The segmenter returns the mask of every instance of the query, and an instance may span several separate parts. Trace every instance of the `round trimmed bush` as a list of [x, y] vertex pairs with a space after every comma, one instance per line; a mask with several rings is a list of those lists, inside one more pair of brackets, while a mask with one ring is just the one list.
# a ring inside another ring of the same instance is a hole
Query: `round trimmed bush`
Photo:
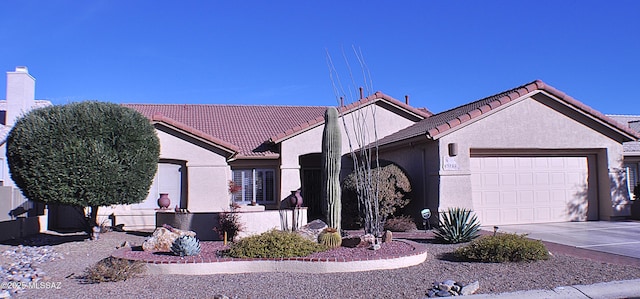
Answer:
[[276, 258], [303, 257], [313, 253], [327, 250], [327, 248], [315, 242], [309, 240], [293, 232], [272, 230], [262, 234], [246, 237], [231, 246], [227, 253], [229, 256], [237, 258]]
[[493, 236], [484, 236], [472, 242], [468, 245], [457, 249], [454, 254], [462, 259], [472, 261], [497, 263], [506, 262], [535, 261], [538, 260], [545, 260], [549, 258], [549, 252], [541, 241], [528, 239], [526, 235], [508, 234], [500, 234]]
[[87, 101], [47, 107], [33, 110], [17, 121], [7, 138], [7, 157], [11, 177], [28, 199], [48, 203], [55, 203], [87, 207], [92, 207], [92, 221], [94, 226], [97, 215], [97, 207], [110, 205], [139, 203], [146, 198], [157, 168], [160, 146], [155, 130], [147, 118], [133, 109], [112, 103]]

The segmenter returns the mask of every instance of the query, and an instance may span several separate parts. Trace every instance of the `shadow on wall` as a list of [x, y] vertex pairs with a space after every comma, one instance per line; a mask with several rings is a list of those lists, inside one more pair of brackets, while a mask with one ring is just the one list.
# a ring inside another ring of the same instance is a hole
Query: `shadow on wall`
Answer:
[[586, 183], [579, 186], [579, 191], [574, 194], [572, 200], [568, 204], [566, 209], [567, 219], [570, 221], [588, 221], [589, 209], [590, 207], [588, 201], [588, 186]]
[[611, 187], [612, 204], [614, 211], [614, 216], [630, 216], [630, 206], [631, 202], [630, 199], [629, 188], [627, 184], [627, 175], [625, 169], [612, 169], [609, 175]]

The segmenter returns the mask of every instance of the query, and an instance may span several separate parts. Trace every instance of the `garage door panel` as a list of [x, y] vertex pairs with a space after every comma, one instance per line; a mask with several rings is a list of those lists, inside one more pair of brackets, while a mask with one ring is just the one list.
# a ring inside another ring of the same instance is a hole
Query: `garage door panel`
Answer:
[[587, 189], [587, 176], [588, 170], [586, 157], [471, 157], [471, 173], [473, 205], [479, 219], [483, 225], [533, 223], [554, 222], [586, 219]]

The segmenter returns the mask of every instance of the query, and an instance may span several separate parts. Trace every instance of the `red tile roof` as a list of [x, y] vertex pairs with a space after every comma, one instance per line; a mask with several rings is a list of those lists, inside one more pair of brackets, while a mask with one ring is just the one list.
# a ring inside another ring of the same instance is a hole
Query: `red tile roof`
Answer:
[[479, 100], [465, 105], [460, 106], [444, 112], [436, 114], [398, 132], [383, 138], [379, 141], [379, 145], [388, 144], [422, 135], [426, 135], [427, 138], [434, 139], [454, 128], [468, 122], [502, 106], [512, 101], [522, 99], [521, 97], [529, 93], [537, 91], [543, 91], [561, 100], [567, 105], [571, 106], [580, 111], [595, 118], [627, 135], [627, 138], [640, 138], [640, 134], [632, 130], [628, 127], [622, 126], [614, 120], [582, 103], [540, 80], [537, 80], [530, 83]]
[[140, 112], [151, 120], [159, 120], [195, 134], [228, 149], [232, 149], [238, 151], [238, 156], [247, 158], [256, 157], [277, 158], [278, 154], [274, 150], [266, 141], [272, 136], [285, 131], [297, 125], [318, 117], [324, 114], [326, 107], [312, 106], [266, 106], [244, 105], [207, 105], [185, 104], [124, 104], [124, 106], [132, 108]]
[[[185, 104], [124, 104], [124, 106], [132, 108], [140, 112], [152, 121], [160, 122], [209, 141], [228, 151], [236, 151], [239, 158], [275, 158], [280, 157], [273, 145], [323, 123], [326, 107], [320, 106], [269, 106], [247, 105], [207, 105]], [[405, 115], [417, 121], [431, 115], [430, 111], [412, 107], [380, 92], [338, 109], [342, 113], [351, 111], [370, 104], [382, 102], [389, 106], [395, 107]]]

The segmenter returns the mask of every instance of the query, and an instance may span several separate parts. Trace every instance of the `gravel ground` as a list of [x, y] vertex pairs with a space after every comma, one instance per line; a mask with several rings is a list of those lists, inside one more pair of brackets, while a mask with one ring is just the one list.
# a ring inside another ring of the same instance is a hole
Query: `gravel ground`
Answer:
[[[52, 247], [65, 258], [44, 263], [40, 266], [46, 273], [46, 281], [51, 282], [52, 288], [30, 289], [16, 295], [16, 298], [199, 298], [212, 298], [217, 295], [223, 294], [231, 298], [422, 298], [435, 281], [452, 280], [468, 283], [478, 280], [481, 284], [478, 293], [495, 293], [535, 289], [551, 289], [559, 286], [583, 284], [640, 278], [640, 267], [605, 263], [563, 254], [555, 254], [550, 260], [528, 263], [512, 263], [498, 264], [458, 262], [447, 260], [446, 255], [460, 245], [433, 244], [426, 240], [429, 256], [426, 262], [419, 265], [403, 269], [349, 273], [317, 274], [277, 273], [235, 274], [193, 276], [179, 275], [147, 275], [119, 282], [92, 284], [85, 284], [78, 278], [85, 268], [110, 255], [117, 246], [126, 241], [139, 246], [146, 237], [127, 233], [112, 232], [103, 234], [98, 241], [77, 241], [62, 243]], [[0, 251], [11, 249], [11, 245], [0, 245]], [[58, 238], [47, 237], [49, 241], [59, 242]]]

